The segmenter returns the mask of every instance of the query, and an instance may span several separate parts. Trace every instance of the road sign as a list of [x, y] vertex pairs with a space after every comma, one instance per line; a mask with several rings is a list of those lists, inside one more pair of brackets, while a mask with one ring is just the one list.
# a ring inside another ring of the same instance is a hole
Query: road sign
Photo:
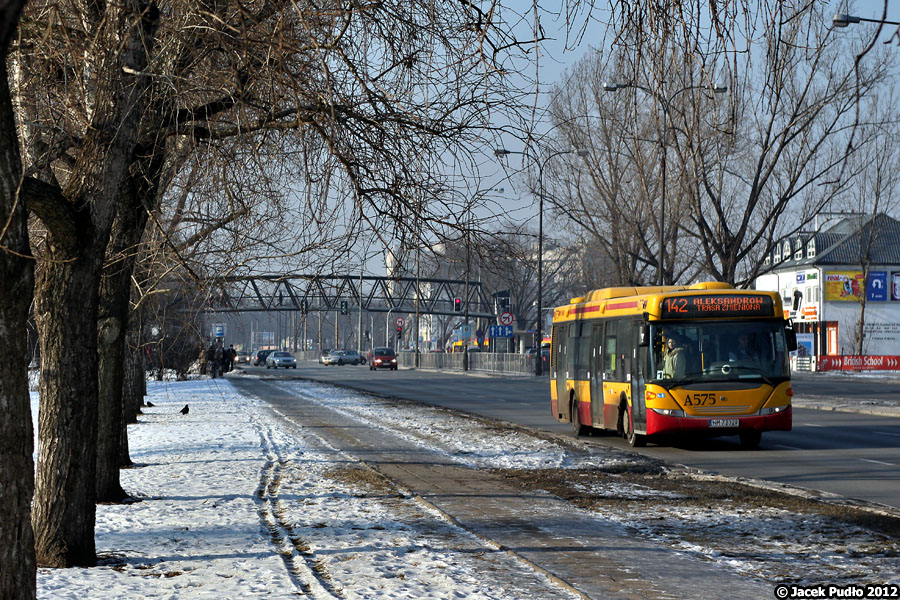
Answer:
[[507, 311], [500, 314], [498, 320], [500, 325], [509, 326], [507, 325], [512, 325], [513, 321], [513, 317], [512, 313]]
[[215, 323], [213, 326], [213, 334], [215, 338], [224, 338], [226, 334], [226, 325], [223, 323]]
[[396, 326], [399, 327], [403, 327], [405, 324], [405, 319], [401, 317], [397, 317], [395, 321]]
[[513, 337], [513, 327], [510, 325], [491, 325], [489, 328], [489, 337], [494, 338]]

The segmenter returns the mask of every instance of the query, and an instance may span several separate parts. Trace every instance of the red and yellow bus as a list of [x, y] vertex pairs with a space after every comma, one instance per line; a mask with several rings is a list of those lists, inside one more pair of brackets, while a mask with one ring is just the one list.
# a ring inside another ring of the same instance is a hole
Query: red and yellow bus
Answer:
[[575, 435], [586, 433], [590, 428], [613, 430], [625, 437], [632, 446], [645, 445], [648, 436], [687, 435], [719, 436], [738, 435], [744, 448], [757, 448], [763, 431], [791, 429], [792, 421], [789, 352], [796, 348], [796, 336], [783, 316], [781, 299], [776, 292], [738, 290], [726, 283], [708, 282], [687, 286], [619, 287], [596, 290], [554, 309], [550, 361], [552, 415], [560, 421], [572, 423]]

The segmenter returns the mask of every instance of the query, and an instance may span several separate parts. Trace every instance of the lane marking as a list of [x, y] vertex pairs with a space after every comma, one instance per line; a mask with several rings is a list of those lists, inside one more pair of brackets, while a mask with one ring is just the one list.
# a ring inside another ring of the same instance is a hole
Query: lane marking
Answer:
[[817, 427], [822, 428], [826, 427], [825, 425], [808, 423], [804, 423], [801, 425], [811, 427]]
[[858, 460], [866, 462], [878, 464], [888, 466], [896, 466], [895, 464], [876, 460], [860, 458]]
[[900, 433], [881, 431], [874, 431], [873, 433], [884, 435], [900, 437]]
[[786, 445], [780, 444], [774, 444], [775, 447], [779, 448], [783, 448], [793, 450], [803, 450], [803, 448]]

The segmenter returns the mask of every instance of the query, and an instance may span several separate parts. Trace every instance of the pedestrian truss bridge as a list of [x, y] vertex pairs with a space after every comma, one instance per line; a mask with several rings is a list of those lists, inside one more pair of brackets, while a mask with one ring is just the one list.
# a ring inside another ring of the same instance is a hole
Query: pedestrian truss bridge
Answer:
[[494, 299], [486, 295], [480, 281], [407, 277], [389, 277], [329, 274], [317, 275], [228, 276], [222, 280], [218, 292], [210, 297], [205, 312], [298, 311], [304, 313], [328, 311], [338, 311], [344, 314], [358, 311], [433, 314], [491, 318], [496, 316]]

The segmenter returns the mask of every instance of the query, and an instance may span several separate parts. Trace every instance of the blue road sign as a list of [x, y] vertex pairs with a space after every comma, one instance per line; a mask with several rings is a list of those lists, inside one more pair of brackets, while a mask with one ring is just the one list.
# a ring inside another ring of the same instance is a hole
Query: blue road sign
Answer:
[[513, 327], [510, 325], [491, 325], [489, 328], [489, 337], [494, 338], [508, 338], [513, 337]]

